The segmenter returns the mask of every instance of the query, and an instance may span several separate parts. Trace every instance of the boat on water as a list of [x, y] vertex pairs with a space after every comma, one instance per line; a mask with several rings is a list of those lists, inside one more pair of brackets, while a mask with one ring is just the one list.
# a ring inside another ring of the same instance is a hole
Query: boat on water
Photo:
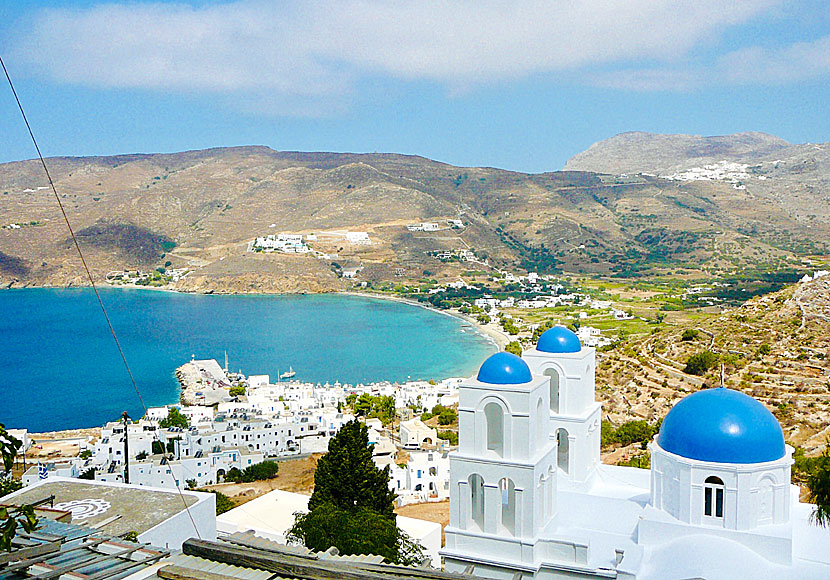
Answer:
[[297, 374], [296, 373], [290, 365], [289, 370], [289, 371], [288, 371], [281, 373], [279, 376], [280, 379], [289, 379], [295, 376]]

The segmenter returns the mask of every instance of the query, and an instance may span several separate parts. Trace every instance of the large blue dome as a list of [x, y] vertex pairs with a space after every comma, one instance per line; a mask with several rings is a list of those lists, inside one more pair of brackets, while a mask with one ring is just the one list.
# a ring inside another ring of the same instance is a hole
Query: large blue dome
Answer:
[[575, 353], [581, 351], [581, 344], [576, 334], [567, 328], [560, 326], [556, 326], [544, 332], [540, 337], [536, 347], [538, 351], [550, 353]]
[[519, 357], [511, 353], [504, 352], [500, 352], [490, 356], [481, 366], [478, 373], [477, 378], [480, 382], [492, 384], [521, 384], [531, 381], [531, 373], [527, 364]]
[[711, 462], [741, 464], [758, 463], [778, 460], [785, 455], [785, 444], [782, 430], [777, 420], [765, 406], [750, 396], [734, 390], [723, 388], [714, 388], [700, 391], [686, 397], [676, 404], [663, 420], [657, 440], [662, 449], [682, 457]]

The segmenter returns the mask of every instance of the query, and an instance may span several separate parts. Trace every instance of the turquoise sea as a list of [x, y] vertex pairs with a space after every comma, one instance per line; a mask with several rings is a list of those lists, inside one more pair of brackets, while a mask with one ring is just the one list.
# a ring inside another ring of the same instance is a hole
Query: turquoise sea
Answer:
[[[458, 319], [415, 306], [386, 300], [340, 295], [276, 296], [258, 295], [224, 296], [183, 294], [145, 290], [103, 289], [101, 294], [147, 407], [178, 402], [178, 384], [174, 376], [175, 368], [192, 359], [214, 358], [224, 365], [224, 352], [228, 354], [229, 368], [248, 374], [271, 374], [272, 380], [292, 366], [298, 379], [317, 383], [395, 381], [471, 375], [496, 346]], [[0, 292], [0, 424], [40, 431], [97, 426], [118, 418], [124, 409], [133, 417], [141, 417], [142, 409], [91, 289], [14, 289]]]

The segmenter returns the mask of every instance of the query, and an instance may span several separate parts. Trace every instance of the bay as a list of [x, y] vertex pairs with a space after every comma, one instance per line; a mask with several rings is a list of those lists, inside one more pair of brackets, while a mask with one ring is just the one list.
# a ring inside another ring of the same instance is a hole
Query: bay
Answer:
[[[101, 294], [146, 406], [178, 403], [179, 388], [173, 371], [192, 358], [213, 358], [224, 365], [224, 352], [228, 353], [230, 369], [250, 374], [271, 374], [272, 380], [292, 366], [298, 380], [321, 383], [338, 381], [351, 384], [385, 380], [432, 379], [471, 375], [495, 348], [491, 341], [454, 317], [400, 302], [347, 295], [274, 296], [270, 295], [201, 295], [131, 289], [101, 289]], [[144, 412], [91, 289], [13, 289], [0, 292], [0, 423], [36, 432], [103, 425], [126, 411], [136, 419]]]

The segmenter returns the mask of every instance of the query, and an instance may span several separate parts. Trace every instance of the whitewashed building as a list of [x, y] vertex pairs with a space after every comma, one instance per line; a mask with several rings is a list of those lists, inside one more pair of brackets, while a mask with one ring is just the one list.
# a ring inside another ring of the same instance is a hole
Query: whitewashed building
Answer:
[[603, 465], [600, 461], [601, 406], [595, 399], [595, 353], [566, 328], [556, 327], [542, 334], [535, 348], [525, 351], [521, 358], [508, 353], [493, 354], [481, 367], [477, 376], [459, 387], [460, 446], [450, 457], [450, 520], [442, 553], [448, 571], [471, 570], [478, 575], [495, 579], [612, 578], [626, 580], [703, 578], [713, 580], [773, 578], [798, 580], [830, 578], [830, 540], [825, 529], [810, 524], [813, 506], [799, 502], [799, 489], [789, 483], [793, 449], [785, 444], [780, 424], [762, 404], [741, 392], [723, 388], [702, 390], [680, 400], [664, 419], [659, 433], [650, 444], [651, 469]]

